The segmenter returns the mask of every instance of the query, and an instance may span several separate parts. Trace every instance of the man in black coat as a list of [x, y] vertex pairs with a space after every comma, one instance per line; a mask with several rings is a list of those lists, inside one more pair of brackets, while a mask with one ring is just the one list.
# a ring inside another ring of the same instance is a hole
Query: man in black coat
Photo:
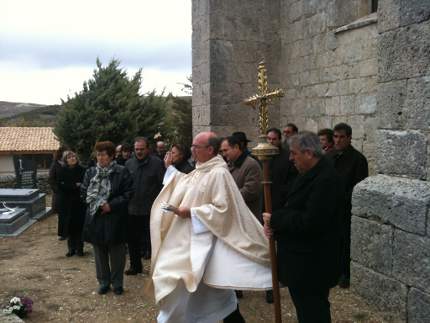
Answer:
[[272, 210], [276, 210], [282, 207], [285, 203], [287, 194], [293, 183], [297, 175], [297, 171], [293, 163], [289, 159], [289, 152], [282, 147], [282, 138], [281, 131], [276, 128], [270, 128], [267, 132], [267, 141], [279, 149], [279, 154], [274, 156], [270, 161], [271, 180], [272, 182], [271, 188], [272, 200]]
[[342, 194], [341, 181], [331, 163], [324, 158], [317, 135], [310, 132], [302, 132], [289, 140], [291, 156], [299, 175], [289, 193], [286, 205], [271, 214], [264, 212], [265, 232], [268, 237], [273, 235], [277, 242], [279, 280], [288, 287], [296, 310], [299, 323], [331, 322], [329, 297], [329, 290], [337, 284], [340, 268], [340, 259], [339, 255], [340, 243], [339, 215], [342, 209]]
[[343, 288], [348, 288], [350, 284], [350, 254], [351, 232], [351, 212], [352, 206], [351, 202], [353, 189], [356, 184], [368, 177], [368, 164], [366, 158], [357, 150], [351, 145], [352, 129], [348, 124], [340, 123], [334, 127], [334, 145], [335, 150], [327, 154], [333, 161], [335, 168], [341, 177], [345, 188], [344, 197], [345, 207], [342, 219], [342, 274], [338, 285]]
[[[277, 147], [279, 154], [272, 157], [270, 161], [271, 188], [272, 210], [274, 211], [280, 208], [285, 204], [288, 191], [289, 191], [297, 175], [297, 171], [293, 163], [289, 159], [289, 149], [284, 149], [282, 145], [282, 135], [280, 129], [275, 128], [271, 128], [266, 132], [267, 142]], [[272, 290], [266, 292], [266, 302], [270, 304], [273, 303], [273, 295]]]
[[143, 255], [145, 259], [149, 259], [151, 251], [149, 223], [151, 209], [153, 202], [162, 188], [162, 182], [165, 170], [163, 162], [157, 157], [150, 154], [149, 140], [144, 137], [139, 137], [135, 139], [134, 147], [135, 153], [133, 157], [126, 162], [125, 166], [131, 173], [133, 180], [134, 195], [130, 201], [128, 208], [128, 244], [130, 260], [130, 268], [124, 272], [127, 275], [135, 275], [142, 272], [141, 251], [141, 241], [143, 236], [144, 241], [143, 246]]

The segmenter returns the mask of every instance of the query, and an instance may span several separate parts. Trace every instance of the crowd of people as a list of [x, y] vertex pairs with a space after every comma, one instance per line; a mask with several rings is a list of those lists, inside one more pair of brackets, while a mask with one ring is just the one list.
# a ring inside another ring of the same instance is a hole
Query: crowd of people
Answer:
[[[354, 186], [368, 175], [367, 159], [351, 145], [352, 129], [348, 124], [340, 123], [332, 129], [321, 129], [317, 134], [307, 131], [299, 132], [296, 125], [290, 123], [282, 130], [272, 127], [266, 132], [268, 142], [278, 148], [278, 153], [270, 161], [272, 213], [265, 213], [262, 185], [263, 170], [260, 162], [252, 154], [248, 147], [249, 140], [244, 132], [235, 132], [223, 139], [211, 132], [200, 133], [194, 139], [190, 148], [180, 143], [174, 143], [168, 148], [165, 142], [158, 140], [153, 151], [147, 137], [136, 137], [133, 146], [125, 143], [116, 146], [110, 141], [97, 142], [94, 147], [96, 162], [85, 170], [73, 150], [60, 148], [50, 169], [50, 182], [53, 192], [53, 207], [58, 215], [58, 234], [60, 240], [67, 239], [67, 257], [84, 255], [83, 241], [93, 244], [99, 294], [106, 294], [111, 288], [117, 296], [123, 293], [123, 275], [136, 275], [143, 272], [142, 259], [151, 259], [151, 273], [156, 301], [161, 305], [157, 322], [244, 322], [239, 310], [237, 298], [241, 298], [246, 290], [266, 290], [266, 303], [272, 303], [271, 278], [268, 250], [268, 238], [275, 238], [277, 248], [279, 281], [282, 286], [287, 286], [295, 306], [299, 322], [330, 322], [329, 290], [336, 285], [348, 289], [350, 282], [351, 199]], [[129, 268], [125, 269], [127, 249], [129, 257]]]

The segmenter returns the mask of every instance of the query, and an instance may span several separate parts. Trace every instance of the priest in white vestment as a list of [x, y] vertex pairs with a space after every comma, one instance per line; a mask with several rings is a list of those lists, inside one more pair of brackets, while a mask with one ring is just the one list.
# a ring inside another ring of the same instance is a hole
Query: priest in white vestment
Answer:
[[157, 319], [159, 323], [215, 323], [225, 318], [224, 322], [244, 322], [238, 310], [237, 301], [234, 290], [266, 290], [271, 288], [271, 276], [268, 241], [263, 232], [263, 228], [246, 205], [224, 161], [218, 154], [220, 140], [213, 132], [202, 132], [194, 138], [192, 148], [193, 156], [197, 163], [194, 171], [188, 174], [177, 172], [173, 167], [169, 167], [166, 173], [163, 189], [153, 204], [151, 215], [152, 262], [151, 271], [156, 303], [160, 304], [160, 311]]

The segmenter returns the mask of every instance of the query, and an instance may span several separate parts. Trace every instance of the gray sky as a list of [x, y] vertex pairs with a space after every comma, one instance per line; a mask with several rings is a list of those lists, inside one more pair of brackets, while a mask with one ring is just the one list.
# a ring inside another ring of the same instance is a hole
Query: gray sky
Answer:
[[133, 75], [139, 68], [143, 68], [141, 93], [156, 89], [159, 94], [163, 89], [174, 94], [181, 95], [181, 85], [191, 73], [191, 0], [72, 0], [0, 0], [0, 101], [10, 101], [55, 104], [81, 90], [83, 82], [91, 77], [98, 56], [105, 66], [113, 57], [119, 59], [123, 68], [127, 70], [129, 76]]

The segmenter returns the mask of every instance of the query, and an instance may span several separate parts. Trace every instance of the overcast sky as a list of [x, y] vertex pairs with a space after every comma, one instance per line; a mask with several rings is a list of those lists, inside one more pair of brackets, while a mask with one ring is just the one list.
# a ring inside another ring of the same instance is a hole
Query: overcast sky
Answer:
[[191, 73], [191, 0], [68, 0], [0, 0], [0, 101], [7, 101], [55, 104], [81, 90], [83, 82], [91, 78], [97, 56], [105, 66], [113, 57], [119, 59], [123, 68], [127, 70], [129, 76], [133, 75], [138, 69], [142, 67], [142, 93], [156, 89], [160, 94], [163, 89], [177, 95], [182, 95], [181, 85]]

